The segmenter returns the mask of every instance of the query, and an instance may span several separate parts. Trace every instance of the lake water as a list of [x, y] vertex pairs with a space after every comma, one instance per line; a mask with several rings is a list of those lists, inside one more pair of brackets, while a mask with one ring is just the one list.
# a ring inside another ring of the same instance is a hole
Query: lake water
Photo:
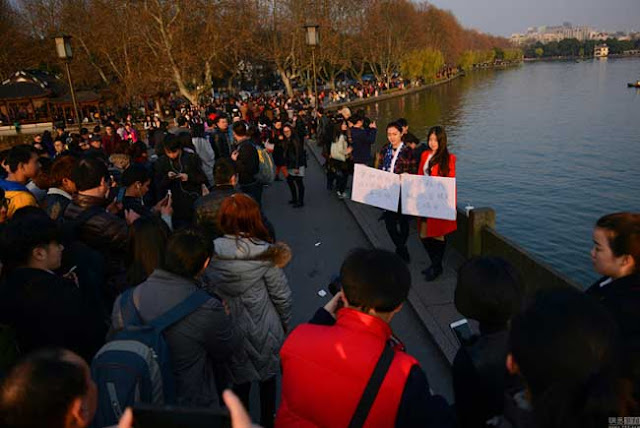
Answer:
[[560, 62], [528, 63], [516, 68], [475, 72], [447, 84], [415, 94], [370, 105], [366, 109], [368, 115], [379, 122], [378, 148], [386, 142], [384, 128], [389, 121], [401, 117], [409, 120], [410, 130], [424, 141], [429, 126], [443, 124], [448, 134], [451, 151], [457, 155], [458, 201], [460, 205], [489, 206], [496, 210], [498, 231], [559, 271], [586, 287], [597, 278], [590, 261], [591, 235], [594, 223], [602, 215], [618, 211], [640, 211], [640, 90], [627, 87], [627, 83], [640, 78], [640, 58]]

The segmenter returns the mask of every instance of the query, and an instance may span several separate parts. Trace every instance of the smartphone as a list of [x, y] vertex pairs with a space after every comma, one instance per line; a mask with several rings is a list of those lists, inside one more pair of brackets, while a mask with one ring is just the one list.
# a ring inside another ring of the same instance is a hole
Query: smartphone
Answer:
[[118, 203], [122, 203], [124, 199], [125, 195], [126, 189], [125, 187], [120, 187], [122, 188], [119, 188], [116, 198], [116, 202]]
[[217, 410], [198, 408], [191, 408], [172, 406], [155, 406], [143, 404], [135, 404], [133, 410], [134, 428], [141, 428], [231, 428], [231, 421], [229, 412], [224, 409]]
[[464, 345], [470, 342], [474, 336], [472, 332], [469, 324], [467, 319], [461, 319], [450, 324], [450, 327], [456, 336], [460, 344]]

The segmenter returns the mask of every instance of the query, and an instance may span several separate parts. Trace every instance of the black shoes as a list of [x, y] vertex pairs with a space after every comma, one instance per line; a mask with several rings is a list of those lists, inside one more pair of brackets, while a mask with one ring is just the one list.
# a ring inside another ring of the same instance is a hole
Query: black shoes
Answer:
[[304, 207], [304, 203], [302, 202], [297, 202], [293, 204], [293, 208], [299, 208]]
[[294, 199], [288, 201], [288, 203], [292, 205], [294, 205], [298, 204], [298, 201], [296, 200], [292, 200]]

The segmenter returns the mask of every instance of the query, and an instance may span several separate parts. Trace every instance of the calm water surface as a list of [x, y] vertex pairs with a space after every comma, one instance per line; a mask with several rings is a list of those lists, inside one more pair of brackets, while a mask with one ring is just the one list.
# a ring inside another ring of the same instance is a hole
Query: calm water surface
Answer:
[[367, 115], [378, 120], [380, 130], [377, 143], [378, 147], [385, 143], [384, 126], [394, 118], [405, 117], [409, 122], [411, 131], [424, 140], [429, 126], [440, 124], [446, 127], [452, 152], [457, 155], [458, 201], [460, 205], [489, 206], [496, 210], [498, 231], [585, 287], [598, 277], [592, 270], [589, 254], [593, 224], [603, 214], [622, 210], [640, 211], [640, 90], [628, 88], [626, 83], [640, 78], [640, 58], [526, 64], [514, 69], [476, 72], [448, 84], [416, 94], [367, 106]]

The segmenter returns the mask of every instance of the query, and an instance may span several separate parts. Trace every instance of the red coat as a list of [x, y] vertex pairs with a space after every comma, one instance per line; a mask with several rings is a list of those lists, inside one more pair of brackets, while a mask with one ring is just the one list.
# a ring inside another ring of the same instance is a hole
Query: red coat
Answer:
[[[310, 324], [303, 324], [296, 328], [286, 340], [280, 353], [283, 373], [281, 403], [276, 420], [276, 428], [347, 427], [386, 342], [391, 336], [391, 327], [379, 318], [346, 307], [338, 312], [336, 324], [331, 326]], [[403, 391], [412, 367], [418, 363], [415, 359], [402, 351], [396, 350], [394, 358], [365, 423], [364, 428], [378, 428], [394, 427]]]
[[[449, 220], [429, 218], [420, 218], [418, 221], [418, 230], [421, 238], [444, 236], [453, 232], [457, 229], [457, 220]], [[432, 152], [431, 150], [427, 150], [422, 153], [418, 170], [418, 175], [425, 175], [424, 171], [424, 167], [429, 156]], [[455, 169], [456, 159], [455, 155], [451, 154], [449, 156], [449, 172], [447, 177], [455, 177]], [[433, 165], [430, 176], [442, 176], [439, 165]], [[457, 203], [457, 191], [456, 193], [456, 205]]]

